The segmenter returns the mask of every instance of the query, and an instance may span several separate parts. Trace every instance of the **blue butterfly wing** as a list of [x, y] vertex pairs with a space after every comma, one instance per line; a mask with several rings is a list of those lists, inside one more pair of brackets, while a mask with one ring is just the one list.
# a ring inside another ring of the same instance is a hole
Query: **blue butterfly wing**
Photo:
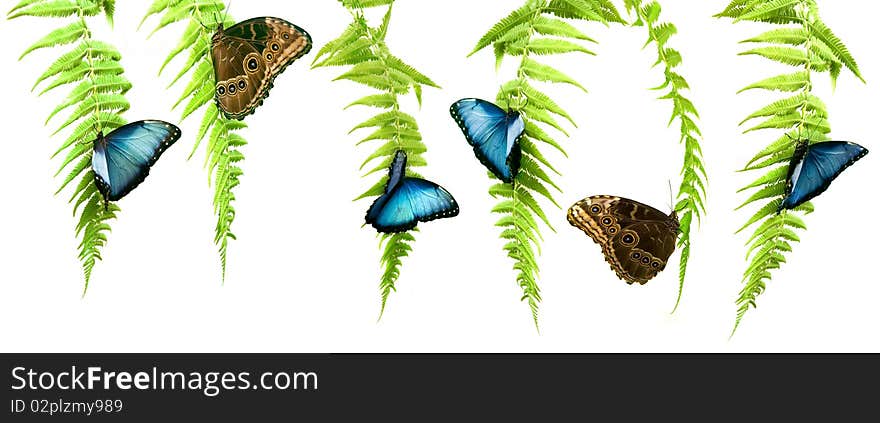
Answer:
[[139, 121], [121, 127], [100, 139], [96, 140], [92, 163], [98, 186], [106, 201], [118, 201], [139, 185], [147, 176], [151, 167], [158, 159], [164, 151], [180, 138], [181, 132], [176, 126], [160, 121]]
[[405, 177], [405, 173], [407, 161], [407, 157], [405, 151], [397, 151], [391, 164], [389, 172], [389, 180], [385, 189], [386, 194], [395, 189]]
[[426, 222], [437, 219], [457, 216], [459, 212], [459, 205], [448, 191], [434, 183], [423, 179], [406, 177], [392, 190], [376, 200], [367, 215], [367, 223], [369, 223], [380, 232], [387, 233], [405, 232], [414, 228], [418, 222]]
[[458, 124], [468, 141], [474, 148], [475, 153], [479, 160], [497, 177], [505, 182], [512, 182], [519, 170], [521, 154], [519, 144], [525, 130], [525, 125], [521, 116], [517, 112], [508, 113], [492, 103], [478, 99], [464, 99], [453, 104], [450, 110], [451, 114]]
[[847, 168], [866, 155], [869, 151], [856, 143], [840, 141], [829, 141], [811, 145], [800, 151], [796, 155], [790, 166], [786, 196], [780, 208], [793, 209], [823, 193], [838, 176]]
[[405, 177], [405, 171], [407, 160], [406, 154], [402, 151], [398, 151], [395, 155], [389, 170], [389, 175], [384, 194], [377, 199], [368, 211], [366, 219], [368, 223], [376, 221], [389, 198], [391, 198], [390, 193], [399, 186]]

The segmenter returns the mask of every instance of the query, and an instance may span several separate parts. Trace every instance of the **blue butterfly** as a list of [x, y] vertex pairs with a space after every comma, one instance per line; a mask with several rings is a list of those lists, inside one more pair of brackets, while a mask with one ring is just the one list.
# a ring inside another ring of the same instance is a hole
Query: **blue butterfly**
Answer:
[[869, 151], [858, 144], [842, 141], [830, 141], [811, 144], [804, 142], [798, 146], [789, 167], [785, 196], [779, 208], [780, 213], [783, 209], [793, 209], [823, 193], [830, 186], [831, 182], [847, 168], [866, 155]]
[[404, 151], [398, 151], [395, 156], [390, 167], [389, 180], [385, 189], [385, 193], [373, 203], [366, 215], [366, 222], [370, 224], [380, 232], [385, 233], [395, 233], [404, 232], [415, 228], [418, 222], [426, 222], [437, 219], [453, 217], [459, 215], [459, 207], [455, 200], [449, 192], [435, 183], [422, 179], [405, 176], [405, 170], [407, 157]]
[[468, 142], [474, 147], [474, 151], [478, 159], [498, 178], [507, 183], [513, 182], [519, 170], [521, 158], [521, 149], [519, 143], [525, 132], [525, 124], [519, 113], [515, 111], [506, 112], [492, 103], [478, 99], [463, 99], [452, 105], [450, 110], [451, 114], [463, 132]]
[[164, 151], [180, 138], [181, 132], [179, 128], [163, 121], [147, 120], [128, 124], [118, 128], [105, 136], [100, 132], [94, 142], [94, 153], [92, 159], [92, 166], [98, 188], [104, 198], [105, 202], [118, 201], [129, 193], [145, 180], [152, 166]]

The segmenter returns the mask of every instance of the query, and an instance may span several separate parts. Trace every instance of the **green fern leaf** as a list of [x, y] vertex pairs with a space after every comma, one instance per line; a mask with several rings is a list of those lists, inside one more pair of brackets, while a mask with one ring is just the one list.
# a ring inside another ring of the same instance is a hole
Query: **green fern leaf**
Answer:
[[33, 44], [29, 47], [20, 55], [19, 60], [23, 59], [27, 55], [32, 52], [39, 49], [63, 45], [72, 43], [82, 38], [88, 29], [82, 21], [76, 21], [65, 27], [52, 31], [44, 37]]
[[742, 20], [763, 21], [778, 15], [781, 12], [785, 12], [792, 11], [795, 7], [800, 5], [804, 0], [770, 0], [772, 1], [759, 2], [755, 2], [755, 4], [748, 12], [740, 14], [736, 19], [735, 22]]
[[802, 28], [798, 27], [799, 28], [780, 28], [771, 30], [757, 36], [742, 41], [742, 43], [769, 43], [795, 45], [796, 46], [803, 45], [808, 40], [808, 36]]
[[533, 23], [533, 26], [536, 32], [543, 35], [582, 40], [596, 43], [596, 41], [572, 25], [562, 20], [542, 15], [536, 18]]
[[548, 65], [539, 63], [530, 59], [524, 59], [521, 69], [525, 75], [532, 79], [537, 81], [559, 83], [569, 84], [579, 88], [586, 93], [588, 91], [584, 87], [572, 78], [560, 71]]
[[576, 43], [563, 40], [544, 38], [539, 38], [535, 39], [532, 39], [526, 47], [529, 51], [535, 54], [540, 55], [564, 54], [566, 53], [579, 52], [595, 56], [595, 53]]
[[514, 11], [491, 28], [478, 42], [474, 49], [469, 53], [468, 57], [489, 46], [500, 39], [513, 29], [523, 24], [536, 17], [537, 10], [530, 4], [526, 5]]
[[762, 47], [753, 49], [740, 53], [740, 55], [757, 55], [783, 64], [795, 66], [802, 66], [808, 63], [808, 54], [804, 50], [788, 47], [780, 47]]
[[837, 59], [844, 63], [849, 70], [862, 82], [866, 82], [861, 73], [855, 59], [852, 56], [845, 44], [820, 20], [815, 20], [808, 23], [812, 35], [829, 47]]
[[384, 109], [392, 108], [396, 103], [396, 97], [392, 94], [377, 94], [364, 97], [346, 106], [346, 109], [356, 105], [374, 107]]
[[544, 10], [557, 16], [565, 18], [602, 22], [606, 21], [596, 10], [591, 3], [596, 3], [584, 0], [552, 0], [549, 5]]
[[100, 12], [100, 8], [88, 2], [84, 2], [84, 6], [80, 6], [77, 2], [68, 0], [48, 0], [50, 1], [30, 2], [23, 2], [18, 5], [27, 3], [27, 6], [17, 6], [12, 9], [6, 18], [12, 19], [24, 16], [39, 17], [51, 17], [56, 18], [73, 16], [81, 13], [86, 16], [92, 16]]
[[738, 93], [756, 89], [781, 91], [786, 92], [796, 92], [805, 89], [810, 82], [810, 76], [809, 72], [795, 72], [795, 73], [776, 76], [754, 83], [742, 89]]

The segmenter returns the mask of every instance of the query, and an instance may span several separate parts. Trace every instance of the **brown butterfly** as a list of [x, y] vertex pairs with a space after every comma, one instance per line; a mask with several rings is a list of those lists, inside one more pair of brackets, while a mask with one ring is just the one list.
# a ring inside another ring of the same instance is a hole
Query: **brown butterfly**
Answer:
[[271, 17], [261, 17], [247, 20], [234, 25], [225, 30], [221, 23], [212, 39], [212, 57], [216, 84], [215, 91], [215, 100], [219, 108], [227, 118], [241, 120], [246, 116], [253, 113], [268, 95], [276, 76], [283, 72], [288, 65], [309, 52], [312, 46], [311, 36], [304, 30], [282, 19]]
[[625, 198], [610, 196], [593, 196], [578, 202], [569, 209], [568, 220], [572, 225], [582, 230], [602, 247], [605, 258], [618, 277], [630, 284], [638, 283], [644, 285], [666, 267], [667, 261], [675, 249], [680, 227], [679, 221], [674, 211], [669, 215], [647, 205]]

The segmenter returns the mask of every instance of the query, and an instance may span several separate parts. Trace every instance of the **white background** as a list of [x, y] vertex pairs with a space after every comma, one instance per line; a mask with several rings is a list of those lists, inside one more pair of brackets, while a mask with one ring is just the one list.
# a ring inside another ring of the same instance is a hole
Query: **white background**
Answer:
[[[685, 55], [684, 73], [694, 88], [691, 97], [701, 112], [705, 154], [711, 182], [708, 217], [695, 237], [688, 282], [680, 311], [670, 316], [677, 291], [677, 266], [672, 266], [645, 287], [631, 287], [618, 280], [603, 259], [598, 246], [566, 223], [564, 210], [547, 209], [559, 233], [546, 232], [543, 250], [541, 334], [537, 334], [490, 214], [489, 182], [446, 109], [461, 96], [493, 99], [500, 84], [511, 77], [511, 67], [496, 73], [490, 50], [465, 59], [480, 35], [522, 1], [398, 1], [388, 38], [392, 51], [434, 79], [444, 90], [427, 89], [421, 111], [412, 100], [405, 107], [417, 117], [430, 150], [425, 175], [448, 188], [462, 206], [459, 218], [424, 224], [383, 320], [378, 323], [379, 252], [374, 231], [361, 227], [368, 202], [350, 202], [375, 180], [362, 180], [357, 169], [372, 147], [357, 148], [347, 129], [367, 117], [366, 111], [341, 109], [367, 91], [347, 82], [331, 82], [340, 70], [308, 70], [315, 51], [346, 28], [351, 16], [335, 1], [233, 1], [232, 12], [237, 19], [274, 14], [306, 28], [316, 41], [313, 53], [279, 77], [267, 103], [248, 121], [245, 176], [237, 193], [235, 232], [240, 240], [230, 245], [228, 281], [222, 287], [213, 239], [214, 220], [202, 153], [186, 162], [200, 116], [183, 122], [184, 137], [162, 157], [145, 183], [119, 204], [123, 210], [84, 299], [68, 198], [52, 195], [58, 184], [49, 156], [64, 139], [42, 123], [67, 90], [38, 98], [29, 91], [33, 80], [60, 53], [46, 50], [16, 61], [23, 48], [61, 24], [33, 17], [0, 22], [4, 82], [0, 262], [0, 351], [9, 352], [585, 352], [877, 351], [880, 289], [876, 272], [877, 159], [872, 154], [845, 173], [816, 203], [817, 212], [806, 219], [810, 228], [733, 339], [728, 341], [736, 310], [746, 237], [732, 235], [751, 213], [732, 211], [745, 197], [735, 191], [758, 175], [734, 173], [775, 134], [740, 135], [739, 120], [772, 100], [760, 92], [736, 95], [738, 88], [785, 70], [753, 57], [738, 57], [738, 41], [760, 33], [762, 26], [712, 19], [728, 2], [665, 0], [663, 17], [680, 27], [672, 44]], [[670, 108], [647, 90], [661, 78], [652, 49], [641, 51], [645, 29], [595, 25], [585, 28], [598, 42], [596, 58], [583, 55], [551, 60], [591, 90], [588, 95], [568, 86], [547, 88], [580, 124], [564, 142], [571, 159], [547, 152], [561, 173], [559, 202], [565, 207], [590, 194], [619, 194], [668, 210], [668, 179], [676, 185], [681, 153], [675, 130], [666, 129]], [[824, 19], [849, 46], [870, 85], [845, 74], [833, 94], [826, 78], [819, 79], [819, 95], [828, 103], [835, 137], [876, 148], [877, 101], [880, 78], [875, 1], [821, 1]], [[135, 30], [149, 2], [119, 1], [114, 31], [99, 17], [90, 22], [98, 37], [120, 48], [127, 77], [134, 83], [127, 120], [155, 118], [178, 122], [179, 112], [169, 110], [181, 88], [165, 89], [182, 60], [157, 79], [158, 67], [181, 33], [180, 24], [146, 39], [157, 19]]]

